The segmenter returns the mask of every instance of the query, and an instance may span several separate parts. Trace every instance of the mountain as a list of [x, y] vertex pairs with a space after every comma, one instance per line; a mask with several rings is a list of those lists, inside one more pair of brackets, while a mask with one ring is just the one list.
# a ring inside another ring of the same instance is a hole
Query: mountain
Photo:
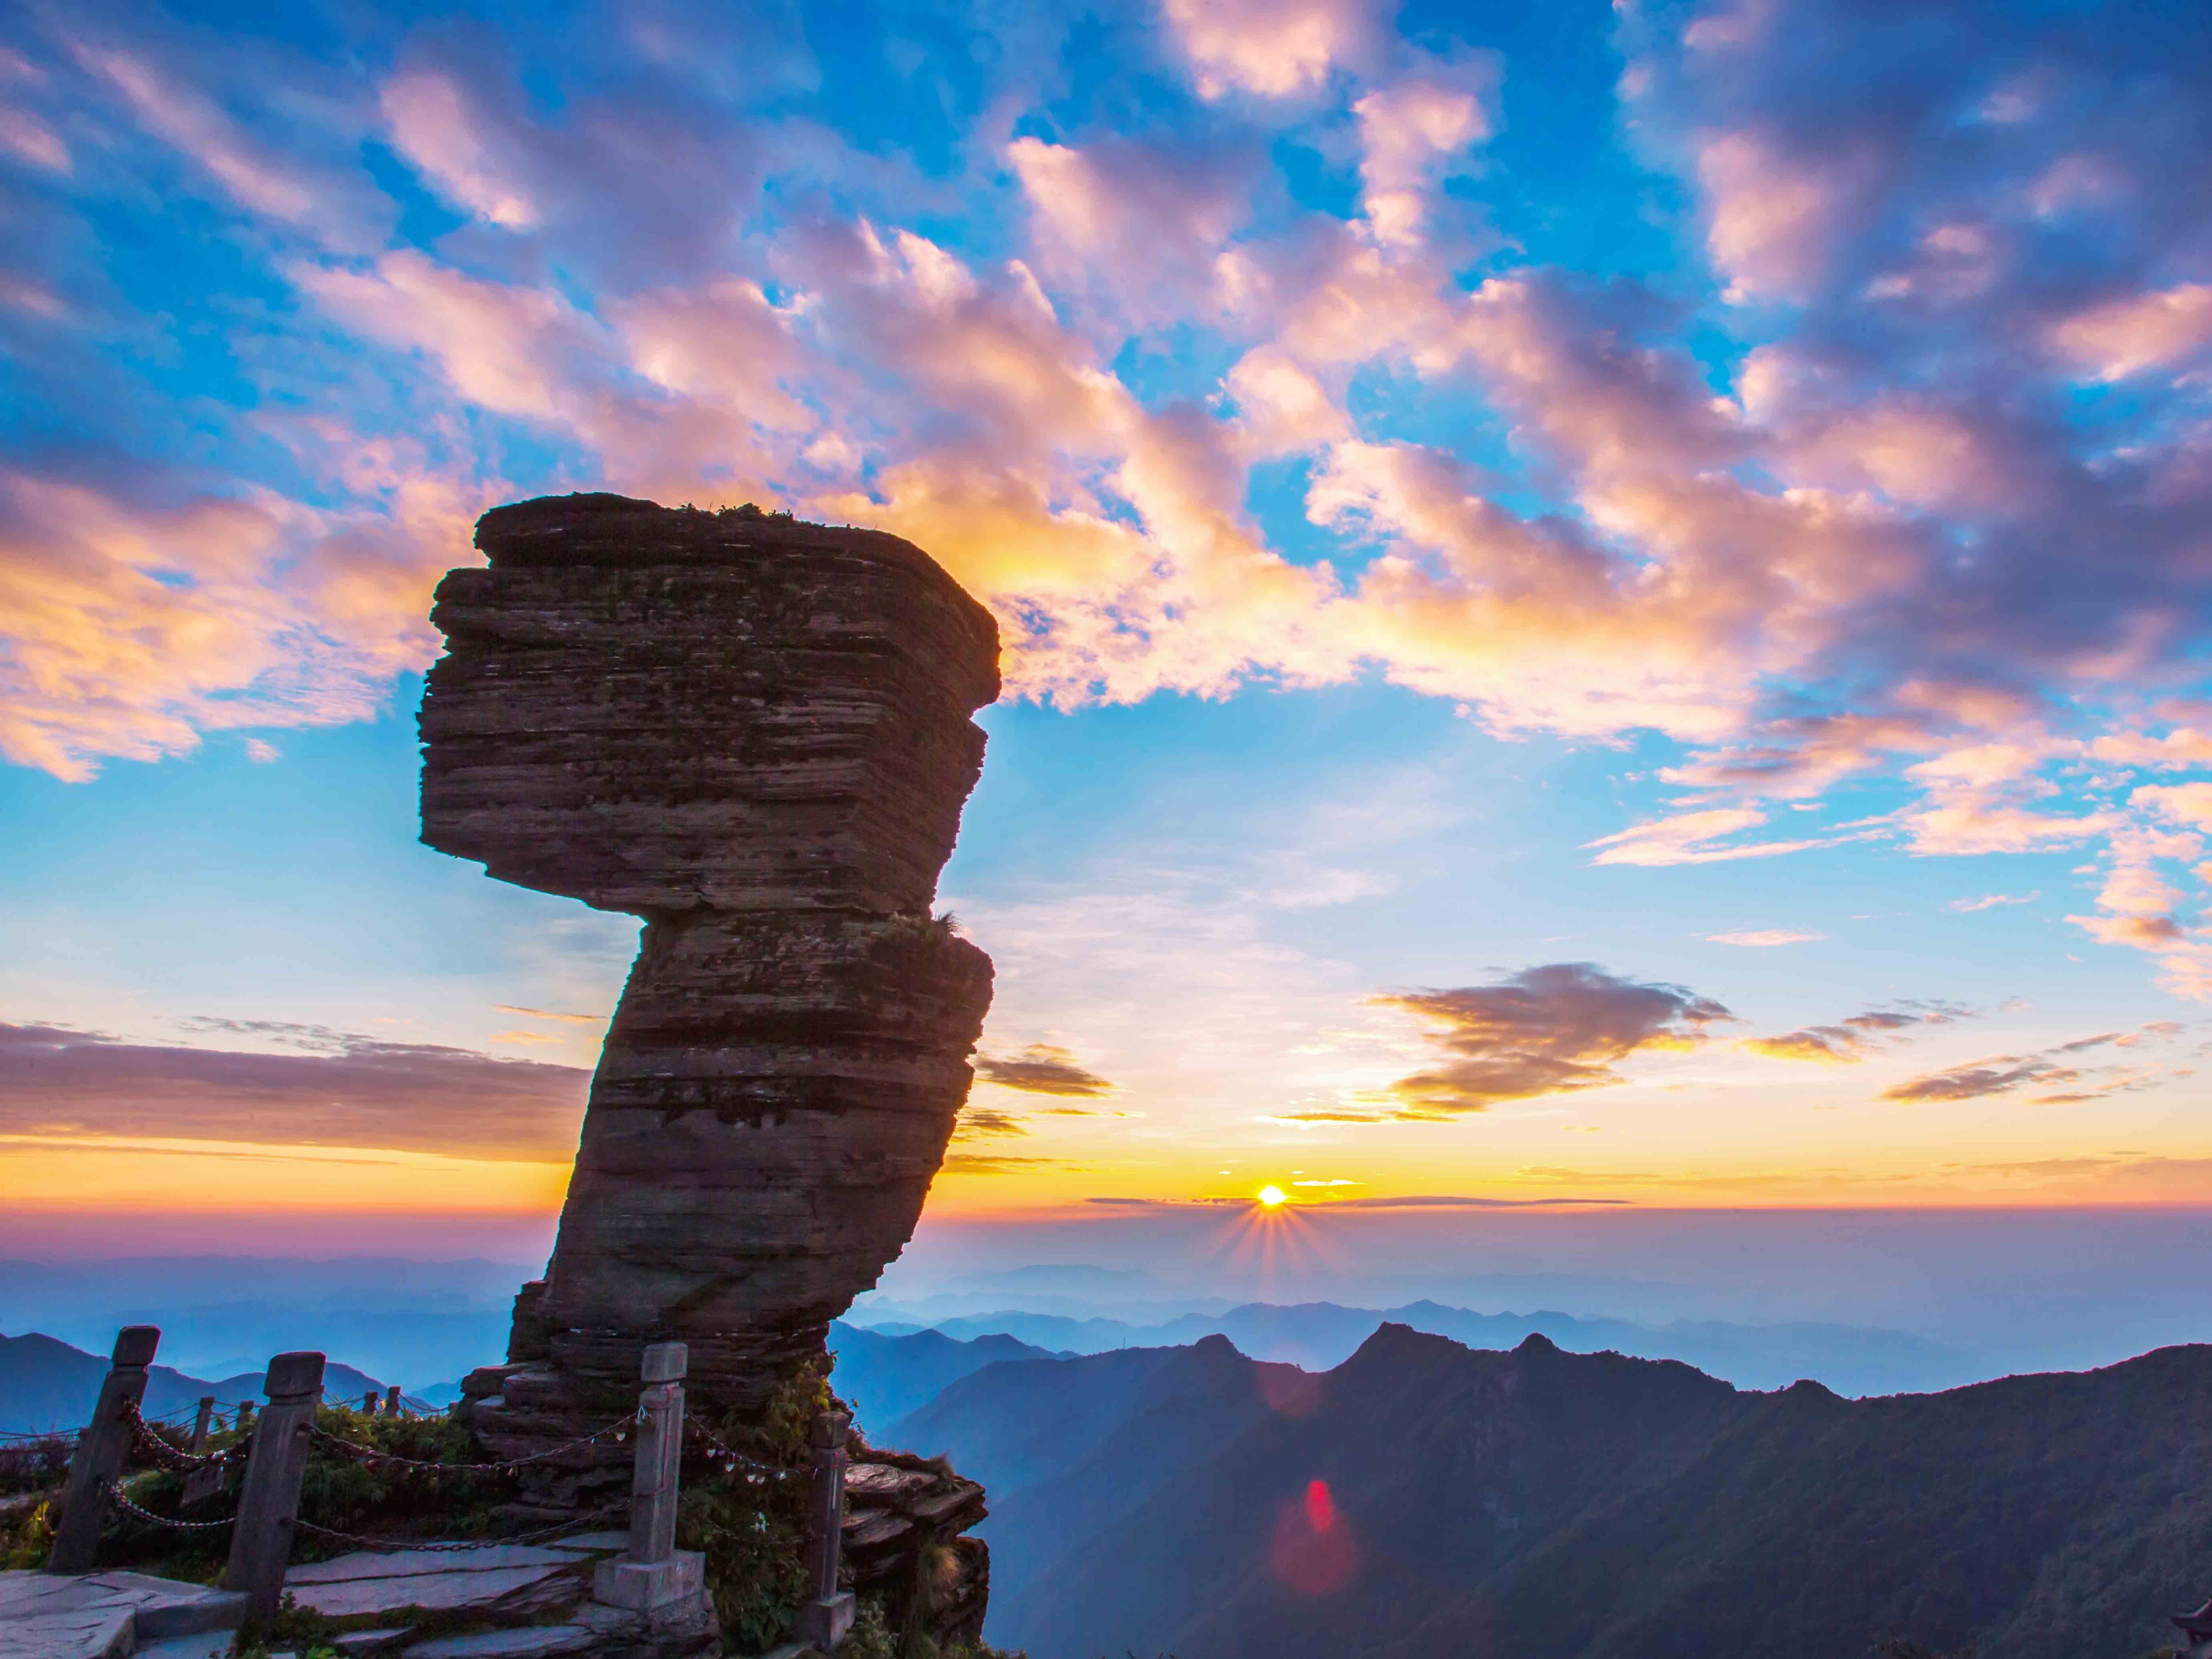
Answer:
[[1678, 1321], [1657, 1327], [1547, 1311], [1487, 1315], [1424, 1301], [1383, 1310], [1322, 1303], [1285, 1306], [1252, 1303], [1217, 1313], [1190, 1313], [1152, 1324], [1010, 1310], [934, 1321], [927, 1325], [871, 1322], [885, 1334], [909, 1334], [926, 1328], [963, 1340], [1001, 1334], [1036, 1346], [1082, 1354], [1118, 1348], [1184, 1345], [1218, 1333], [1250, 1356], [1321, 1370], [1340, 1363], [1386, 1322], [1453, 1338], [1471, 1346], [1508, 1349], [1536, 1334], [1573, 1352], [1614, 1352], [1647, 1358], [1679, 1359], [1744, 1388], [1773, 1389], [1810, 1376], [1845, 1395], [1858, 1395], [1943, 1388], [1985, 1377], [1974, 1355], [1900, 1332], [1814, 1323], [1760, 1325]]
[[537, 1276], [544, 1264], [506, 1264], [483, 1260], [412, 1260], [386, 1257], [306, 1259], [200, 1256], [99, 1259], [70, 1262], [0, 1261], [0, 1330], [40, 1331], [98, 1354], [105, 1352], [116, 1328], [137, 1322], [161, 1326], [164, 1360], [194, 1375], [224, 1376], [257, 1368], [276, 1352], [317, 1349], [342, 1353], [362, 1370], [411, 1386], [454, 1378], [504, 1352], [515, 1285]]
[[[1203, 1462], [1227, 1439], [1262, 1422], [1273, 1412], [1309, 1409], [1316, 1398], [1315, 1379], [1294, 1367], [1249, 1360], [1218, 1334], [1186, 1347], [1120, 1350], [1071, 1363], [992, 1366], [967, 1376], [890, 1431], [893, 1443], [926, 1451], [951, 1450], [955, 1468], [985, 1484], [992, 1514], [981, 1528], [993, 1551], [993, 1631], [1032, 1622], [1021, 1613], [1008, 1614], [1000, 1587], [1012, 1583], [1024, 1606], [1051, 1582], [1055, 1563], [1072, 1541], [1089, 1539], [1117, 1522], [1186, 1468]], [[1058, 1623], [1046, 1593], [1046, 1623]]]
[[1744, 1392], [1679, 1363], [1567, 1352], [1538, 1335], [1508, 1352], [1479, 1351], [1392, 1323], [1325, 1376], [1308, 1376], [1244, 1358], [1225, 1341], [984, 1368], [893, 1427], [899, 1443], [946, 1453], [992, 1489], [993, 1642], [1048, 1659], [1169, 1652], [1188, 1659], [1420, 1659], [1443, 1654], [1535, 1659], [1861, 1659], [1882, 1635], [2027, 1659], [2135, 1659], [2171, 1634], [2164, 1617], [2211, 1590], [2212, 1346], [2166, 1349], [2100, 1371], [2014, 1377], [1942, 1393], [1850, 1401], [1809, 1382], [1773, 1393]]
[[933, 1398], [949, 1383], [992, 1364], [1064, 1357], [998, 1334], [963, 1340], [929, 1328], [908, 1334], [889, 1334], [834, 1321], [830, 1328], [829, 1346], [836, 1360], [833, 1380], [837, 1392], [855, 1407], [857, 1423], [865, 1433], [873, 1433]]
[[[15, 1337], [0, 1336], [0, 1431], [32, 1433], [75, 1430], [88, 1419], [112, 1364], [106, 1358], [84, 1352], [51, 1337], [33, 1334]], [[260, 1401], [263, 1371], [256, 1370], [210, 1382], [158, 1364], [151, 1366], [141, 1409], [149, 1419], [193, 1412], [200, 1398], [212, 1395], [227, 1413], [242, 1401]], [[332, 1403], [357, 1402], [370, 1390], [382, 1397], [386, 1386], [350, 1366], [334, 1362], [326, 1365], [325, 1398]]]

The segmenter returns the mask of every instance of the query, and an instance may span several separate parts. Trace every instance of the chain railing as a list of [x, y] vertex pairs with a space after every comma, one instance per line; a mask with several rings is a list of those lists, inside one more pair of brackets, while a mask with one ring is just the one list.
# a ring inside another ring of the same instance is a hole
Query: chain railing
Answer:
[[236, 1522], [236, 1515], [208, 1521], [189, 1522], [149, 1511], [125, 1496], [118, 1486], [111, 1481], [104, 1483], [99, 1489], [106, 1504], [137, 1521], [164, 1530], [187, 1533], [209, 1533], [229, 1528]]
[[242, 1440], [230, 1447], [214, 1452], [198, 1453], [173, 1445], [155, 1431], [155, 1425], [143, 1418], [134, 1405], [129, 1407], [125, 1423], [134, 1431], [131, 1449], [171, 1472], [181, 1473], [231, 1462], [249, 1455], [251, 1440]]
[[422, 1540], [374, 1537], [325, 1527], [301, 1519], [295, 1523], [298, 1530], [322, 1539], [379, 1553], [419, 1552], [443, 1553], [542, 1543], [574, 1533], [586, 1531], [622, 1514], [626, 1505], [614, 1503], [580, 1516], [571, 1517], [531, 1533], [460, 1540]]
[[756, 1485], [768, 1480], [793, 1479], [810, 1474], [809, 1469], [766, 1462], [735, 1449], [706, 1427], [696, 1417], [685, 1419], [684, 1433], [688, 1439], [705, 1444], [708, 1463], [732, 1474], [742, 1468]]
[[530, 1465], [548, 1462], [611, 1437], [618, 1443], [627, 1440], [630, 1429], [640, 1419], [635, 1411], [586, 1435], [527, 1455], [505, 1460], [471, 1463], [446, 1462], [410, 1458], [378, 1448], [348, 1440], [316, 1425], [308, 1431], [316, 1442], [347, 1450], [368, 1468], [386, 1463], [417, 1469], [442, 1473], [489, 1472], [515, 1473]]

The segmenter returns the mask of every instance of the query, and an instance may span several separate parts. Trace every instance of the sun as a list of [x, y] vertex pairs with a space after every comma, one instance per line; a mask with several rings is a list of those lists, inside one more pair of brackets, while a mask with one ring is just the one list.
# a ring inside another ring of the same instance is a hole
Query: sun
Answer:
[[1270, 1208], [1277, 1207], [1286, 1202], [1286, 1194], [1279, 1186], [1269, 1184], [1262, 1188], [1256, 1195], [1257, 1200], [1261, 1206]]

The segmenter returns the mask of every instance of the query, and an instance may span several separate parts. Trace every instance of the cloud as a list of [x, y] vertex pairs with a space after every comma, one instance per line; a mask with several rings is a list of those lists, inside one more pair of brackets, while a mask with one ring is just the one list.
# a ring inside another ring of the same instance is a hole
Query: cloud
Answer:
[[2051, 328], [2052, 349], [2100, 380], [2112, 381], [2183, 363], [2212, 343], [2212, 283], [2191, 283], [2116, 298], [2062, 319]]
[[1008, 1113], [988, 1108], [977, 1107], [970, 1103], [962, 1109], [956, 1122], [954, 1138], [957, 1141], [994, 1137], [1025, 1136], [1030, 1133], [1022, 1120]]
[[1708, 808], [1644, 823], [1585, 843], [1585, 848], [1601, 848], [1593, 864], [1666, 866], [1778, 856], [1835, 843], [1832, 838], [1815, 837], [1718, 845], [1713, 843], [1741, 830], [1764, 824], [1767, 815], [1753, 808]]
[[426, 664], [435, 652], [426, 604], [437, 574], [465, 555], [471, 501], [426, 477], [404, 477], [382, 509], [334, 515], [259, 491], [233, 499], [169, 489], [157, 472], [126, 480], [119, 463], [111, 480], [0, 470], [0, 757], [74, 781], [90, 777], [106, 756], [149, 761], [191, 750], [204, 730], [300, 726], [363, 718], [381, 705], [392, 674]]
[[1742, 947], [1767, 948], [1826, 939], [1827, 935], [1816, 932], [1792, 930], [1757, 930], [1725, 933], [1703, 936], [1707, 941]]
[[1259, 157], [1246, 147], [1188, 139], [1173, 147], [1108, 133], [1081, 145], [1054, 143], [1028, 135], [1014, 138], [1005, 152], [1031, 210], [1036, 267], [1048, 279], [1060, 275], [1113, 294], [1134, 318], [1146, 321], [1178, 319], [1234, 301], [1222, 292], [1223, 264], [1234, 233], [1251, 217], [1259, 184]]
[[992, 1176], [1024, 1174], [1041, 1168], [1057, 1165], [1060, 1161], [1047, 1158], [1014, 1157], [954, 1152], [946, 1155], [940, 1167], [940, 1173], [951, 1175]]
[[1463, 52], [1453, 57], [1425, 58], [1415, 69], [1353, 102], [1363, 152], [1360, 167], [1365, 216], [1374, 237], [1383, 245], [1417, 246], [1425, 240], [1432, 185], [1462, 152], [1492, 136], [1502, 63], [1494, 54]]
[[2037, 901], [2042, 896], [2039, 890], [2016, 896], [1994, 893], [1971, 899], [1950, 900], [1948, 908], [1954, 911], [1964, 913], [1974, 913], [1997, 907], [2026, 904]]
[[300, 1052], [269, 1053], [125, 1042], [100, 1034], [46, 1027], [0, 1024], [0, 1123], [9, 1133], [325, 1145], [565, 1162], [573, 1156], [591, 1074], [572, 1066], [489, 1056], [450, 1047], [395, 1043], [315, 1028], [217, 1023], [212, 1028], [268, 1036]]
[[1832, 1024], [1813, 1026], [1771, 1036], [1754, 1036], [1741, 1040], [1738, 1047], [1769, 1058], [1823, 1064], [1856, 1064], [1886, 1050], [1885, 1040], [1919, 1026], [1948, 1024], [1969, 1017], [1970, 1011], [1959, 1005], [1945, 1002], [1914, 1002], [1887, 1008], [1872, 1009]]
[[1032, 1044], [1012, 1057], [978, 1054], [974, 1063], [976, 1075], [981, 1081], [1018, 1091], [1068, 1097], [1095, 1097], [1115, 1093], [1118, 1085], [1078, 1064], [1070, 1051], [1048, 1044]]
[[1314, 88], [1340, 66], [1361, 61], [1373, 51], [1379, 21], [1369, 0], [1163, 0], [1162, 9], [1176, 42], [1188, 61], [1201, 95], [1214, 100], [1234, 91], [1279, 98]]
[[2029, 1054], [1995, 1056], [1909, 1079], [1883, 1091], [1881, 1098], [1908, 1103], [1971, 1100], [2013, 1092], [2025, 1086], [2082, 1085], [2033, 1097], [2033, 1104], [2073, 1103], [2147, 1087], [2169, 1073], [2158, 1063], [2095, 1064], [2078, 1058], [2107, 1048], [2132, 1051], [2179, 1034], [2182, 1028], [2173, 1021], [2148, 1022], [2128, 1032], [2103, 1031]]
[[1788, 148], [1772, 134], [1738, 130], [1712, 137], [1698, 151], [1697, 172], [1707, 206], [1706, 244], [1715, 264], [1729, 278], [1729, 299], [1808, 299], [1826, 276], [1850, 220], [1863, 211], [1883, 169], [1883, 158], [1872, 144], [1824, 150]]
[[[1588, 264], [1583, 240], [1539, 213], [1470, 265], [1446, 216], [1553, 187], [1486, 142], [1504, 109], [1496, 61], [1431, 34], [1409, 39], [1368, 0], [1175, 0], [1102, 20], [1095, 51], [1134, 103], [1061, 99], [1067, 36], [1038, 21], [975, 60], [882, 32], [854, 50], [959, 92], [890, 115], [774, 47], [732, 79], [659, 10], [581, 9], [558, 28], [338, 24], [298, 48], [252, 33], [209, 46], [149, 14], [16, 37], [4, 148], [30, 172], [0, 289], [0, 321], [27, 414], [0, 508], [0, 755], [67, 777], [188, 751], [204, 732], [360, 719], [429, 653], [427, 590], [493, 500], [607, 481], [673, 501], [757, 499], [913, 536], [1001, 617], [1011, 694], [1067, 706], [1377, 678], [1460, 705], [1487, 732], [1662, 744], [1656, 798], [1583, 831], [1600, 864], [1650, 869], [1801, 854], [1865, 839], [1946, 857], [2101, 847], [2114, 882], [2084, 927], [2152, 957], [2171, 989], [2212, 997], [2197, 864], [2114, 839], [2189, 828], [2127, 773], [2206, 763], [2203, 714], [2154, 714], [2212, 644], [2203, 576], [2212, 457], [2199, 404], [2211, 318], [2196, 216], [2212, 100], [2183, 11], [2112, 27], [1963, 0], [1875, 15], [1841, 0], [1617, 10], [1620, 118], [1567, 133], [1572, 177], [1602, 183], [1639, 167], [1685, 212], [1647, 224], [1635, 258]], [[1831, 820], [1831, 791], [1897, 786], [1880, 819]], [[173, 276], [151, 300], [106, 257], [125, 243]], [[177, 351], [232, 366], [180, 398]]]
[[1376, 1005], [1414, 1014], [1438, 1027], [1430, 1040], [1451, 1057], [1444, 1063], [1401, 1079], [1389, 1087], [1400, 1115], [1427, 1116], [1483, 1110], [1499, 1103], [1616, 1085], [1626, 1080], [1612, 1065], [1641, 1051], [1685, 1049], [1705, 1039], [1707, 1026], [1735, 1018], [1721, 1005], [1678, 987], [1618, 979], [1590, 963], [1557, 963], [1525, 969], [1494, 985], [1401, 994], [1372, 999]]
[[1911, 1079], [1881, 1091], [1881, 1098], [1902, 1103], [1954, 1102], [1981, 1098], [2015, 1090], [2024, 1085], [2072, 1081], [2079, 1073], [2036, 1057], [2002, 1056]]

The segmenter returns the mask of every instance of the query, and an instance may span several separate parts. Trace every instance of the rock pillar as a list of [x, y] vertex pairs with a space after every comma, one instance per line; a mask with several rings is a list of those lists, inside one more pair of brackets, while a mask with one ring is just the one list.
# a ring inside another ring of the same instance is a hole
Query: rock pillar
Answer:
[[489, 566], [450, 572], [431, 614], [448, 641], [423, 699], [422, 840], [501, 878], [645, 918], [644, 938], [593, 1079], [579, 1152], [546, 1279], [519, 1297], [508, 1367], [476, 1419], [487, 1441], [520, 1451], [601, 1408], [629, 1405], [647, 1344], [684, 1342], [695, 1404], [752, 1408], [823, 1348], [827, 1324], [875, 1280], [910, 1237], [971, 1080], [969, 1056], [991, 994], [989, 958], [932, 917], [936, 884], [981, 763], [984, 738], [969, 716], [998, 696], [997, 631], [991, 617], [921, 550], [897, 538], [737, 511], [707, 513], [599, 495], [538, 499], [487, 513], [476, 532]]

